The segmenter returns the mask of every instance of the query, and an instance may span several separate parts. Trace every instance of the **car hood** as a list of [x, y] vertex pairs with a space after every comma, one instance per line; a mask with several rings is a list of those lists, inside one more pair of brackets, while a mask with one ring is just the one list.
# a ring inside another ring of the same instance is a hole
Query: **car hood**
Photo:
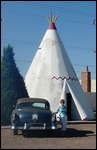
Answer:
[[17, 115], [18, 115], [20, 123], [21, 122], [26, 122], [31, 123], [29, 122], [34, 123], [39, 123], [37, 122], [42, 123], [46, 122], [44, 123], [51, 122], [52, 114], [53, 113], [49, 110], [43, 110], [37, 109], [39, 110], [35, 109], [29, 109], [25, 108], [27, 109], [15, 110], [14, 109], [14, 113]]

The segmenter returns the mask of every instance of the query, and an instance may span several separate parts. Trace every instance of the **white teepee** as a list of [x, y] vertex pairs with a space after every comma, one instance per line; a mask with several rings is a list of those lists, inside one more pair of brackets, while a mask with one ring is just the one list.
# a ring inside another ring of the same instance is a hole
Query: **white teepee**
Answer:
[[41, 43], [40, 44], [35, 56], [30, 66], [25, 78], [25, 82], [29, 97], [41, 98], [45, 98], [46, 99], [50, 102], [51, 108], [52, 111], [56, 111], [59, 104], [60, 99], [62, 98], [66, 100], [66, 105], [67, 103], [66, 93], [71, 93], [72, 99], [71, 107], [72, 119], [76, 120], [81, 119], [83, 119], [82, 120], [86, 118], [91, 120], [92, 118], [93, 120], [93, 113], [90, 105], [88, 100], [83, 91], [76, 74], [68, 56], [61, 40], [57, 31], [55, 24], [57, 17], [55, 18], [51, 15], [50, 19], [49, 17], [48, 19], [50, 23], [50, 25], [43, 38]]

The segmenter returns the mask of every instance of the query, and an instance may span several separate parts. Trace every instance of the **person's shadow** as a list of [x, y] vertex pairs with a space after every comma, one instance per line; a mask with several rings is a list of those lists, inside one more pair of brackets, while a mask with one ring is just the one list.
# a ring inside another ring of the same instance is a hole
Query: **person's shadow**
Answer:
[[49, 137], [54, 138], [67, 137], [65, 138], [76, 137], [82, 137], [89, 136], [93, 136], [94, 131], [93, 133], [93, 131], [83, 130], [77, 130], [73, 128], [68, 128], [66, 129], [68, 130], [64, 131], [64, 135], [63, 133], [60, 129], [56, 130], [36, 130], [25, 132], [22, 133], [23, 136], [29, 138], [45, 138], [43, 137], [48, 138]]
[[77, 130], [73, 128], [67, 128], [66, 132], [65, 133], [65, 137], [83, 137], [92, 135], [94, 132], [89, 130]]

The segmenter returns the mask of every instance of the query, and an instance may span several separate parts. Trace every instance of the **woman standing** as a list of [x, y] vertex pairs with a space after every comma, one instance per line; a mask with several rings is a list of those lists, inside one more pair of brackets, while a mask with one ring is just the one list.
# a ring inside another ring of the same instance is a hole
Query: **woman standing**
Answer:
[[66, 131], [67, 119], [67, 113], [66, 108], [65, 104], [64, 106], [65, 102], [62, 98], [60, 101], [60, 104], [56, 113], [55, 111], [54, 114], [57, 114], [58, 112], [60, 119], [61, 125], [61, 129], [62, 131]]

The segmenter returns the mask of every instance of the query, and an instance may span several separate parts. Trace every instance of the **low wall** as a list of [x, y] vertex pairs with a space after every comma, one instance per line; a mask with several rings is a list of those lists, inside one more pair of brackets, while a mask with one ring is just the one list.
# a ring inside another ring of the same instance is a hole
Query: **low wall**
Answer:
[[96, 111], [96, 92], [85, 92], [86, 96], [87, 96], [92, 108], [95, 113]]

